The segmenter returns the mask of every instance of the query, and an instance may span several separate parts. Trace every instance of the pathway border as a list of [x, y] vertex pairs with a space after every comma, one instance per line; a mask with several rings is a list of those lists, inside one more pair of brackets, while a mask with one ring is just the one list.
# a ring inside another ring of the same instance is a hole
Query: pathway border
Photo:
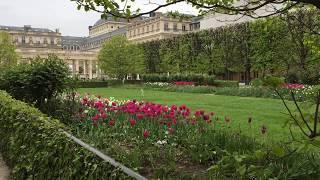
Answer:
[[0, 180], [7, 180], [9, 179], [10, 171], [8, 167], [6, 165], [1, 155], [0, 156]]

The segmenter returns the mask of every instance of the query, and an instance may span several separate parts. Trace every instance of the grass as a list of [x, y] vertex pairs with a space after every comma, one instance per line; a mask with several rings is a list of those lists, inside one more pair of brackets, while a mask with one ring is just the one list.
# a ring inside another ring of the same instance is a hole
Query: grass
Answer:
[[[85, 93], [89, 93], [93, 95], [100, 95], [104, 97], [114, 97], [117, 99], [133, 99], [149, 101], [170, 105], [174, 104], [179, 105], [185, 104], [193, 110], [203, 109], [210, 112], [215, 112], [222, 120], [226, 116], [231, 118], [231, 129], [238, 129], [240, 128], [242, 132], [248, 135], [253, 135], [257, 137], [261, 137], [262, 141], [268, 140], [272, 141], [281, 139], [284, 140], [290, 137], [289, 129], [282, 127], [288, 119], [288, 115], [285, 115], [286, 111], [280, 100], [259, 98], [243, 97], [227, 96], [207, 94], [181, 93], [175, 92], [167, 92], [150, 90], [132, 89], [127, 89], [119, 87], [117, 88], [87, 88], [79, 89], [78, 92], [83, 94]], [[263, 125], [267, 127], [267, 135], [261, 135], [261, 128]], [[251, 126], [248, 125], [248, 120], [249, 116], [253, 118]], [[268, 135], [268, 138], [263, 137]]]

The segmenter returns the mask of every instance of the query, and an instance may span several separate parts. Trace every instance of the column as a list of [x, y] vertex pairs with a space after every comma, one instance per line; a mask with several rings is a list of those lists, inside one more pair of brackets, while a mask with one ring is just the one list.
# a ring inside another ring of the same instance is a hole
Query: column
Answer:
[[83, 60], [83, 73], [86, 79], [86, 62], [87, 61]]
[[74, 74], [76, 75], [79, 74], [79, 60], [74, 60], [75, 64], [75, 70]]
[[100, 70], [97, 62], [97, 60], [95, 64], [96, 68], [96, 77], [99, 78], [100, 78]]
[[92, 79], [92, 62], [93, 61], [89, 60], [89, 64], [88, 69], [89, 73], [88, 71], [89, 75], [89, 79]]

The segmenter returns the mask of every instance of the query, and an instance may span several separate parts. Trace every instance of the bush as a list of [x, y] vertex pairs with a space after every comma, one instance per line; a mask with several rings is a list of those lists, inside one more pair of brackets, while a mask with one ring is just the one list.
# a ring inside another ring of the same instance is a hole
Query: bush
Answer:
[[165, 74], [146, 74], [142, 75], [143, 82], [167, 82], [186, 81], [191, 81], [197, 84], [198, 85], [214, 85], [215, 77], [216, 76], [210, 75], [212, 76], [201, 74], [173, 74], [169, 76]]
[[76, 83], [76, 87], [79, 88], [99, 88], [106, 87], [108, 86], [108, 82], [106, 81], [79, 81]]
[[254, 97], [271, 98], [279, 98], [276, 93], [272, 90], [265, 88], [243, 87], [245, 88], [231, 87], [223, 87], [219, 88], [216, 88], [215, 90], [215, 94], [220, 95], [236, 96], [245, 97]]
[[12, 178], [15, 179], [118, 179], [125, 176], [111, 165], [103, 161], [95, 155], [70, 140], [61, 130], [65, 128], [63, 124], [54, 119], [50, 119], [43, 114], [38, 110], [22, 102], [13, 99], [6, 93], [0, 90], [0, 151], [4, 156], [5, 160], [12, 170]]
[[206, 94], [212, 93], [215, 91], [215, 87], [209, 86], [193, 86], [187, 85], [179, 86], [167, 83], [163, 83], [157, 82], [159, 83], [145, 83], [143, 87], [147, 89], [158, 90], [162, 91], [177, 92], [195, 93], [208, 93]]
[[33, 60], [31, 64], [22, 64], [17, 66], [17, 67], [6, 70], [2, 76], [3, 81], [0, 85], [0, 89], [6, 90], [8, 92], [15, 98], [30, 103], [35, 103], [37, 108], [44, 104], [46, 100], [50, 100], [63, 92], [69, 88], [68, 85], [71, 79], [69, 69], [63, 61], [56, 56], [50, 54], [49, 57], [44, 59], [39, 57]]
[[220, 87], [238, 87], [239, 85], [238, 81], [233, 81], [219, 80], [215, 80], [214, 83], [215, 86]]
[[259, 87], [263, 86], [263, 81], [260, 79], [255, 79], [251, 81], [250, 84], [254, 87]]

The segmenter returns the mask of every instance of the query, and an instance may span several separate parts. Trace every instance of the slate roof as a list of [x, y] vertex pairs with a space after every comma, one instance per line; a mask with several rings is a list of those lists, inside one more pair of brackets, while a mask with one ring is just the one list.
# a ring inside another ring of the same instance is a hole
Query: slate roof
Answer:
[[27, 30], [29, 32], [35, 32], [50, 33], [54, 33], [55, 31], [49, 29], [43, 28], [33, 28], [30, 26], [19, 27], [15, 26], [8, 26], [0, 25], [0, 30], [11, 31], [25, 31]]
[[96, 22], [93, 27], [98, 26], [105, 23], [109, 21], [124, 22], [128, 22], [127, 19], [121, 18], [116, 18], [110, 15], [108, 15], [106, 19], [100, 19], [97, 21]]

